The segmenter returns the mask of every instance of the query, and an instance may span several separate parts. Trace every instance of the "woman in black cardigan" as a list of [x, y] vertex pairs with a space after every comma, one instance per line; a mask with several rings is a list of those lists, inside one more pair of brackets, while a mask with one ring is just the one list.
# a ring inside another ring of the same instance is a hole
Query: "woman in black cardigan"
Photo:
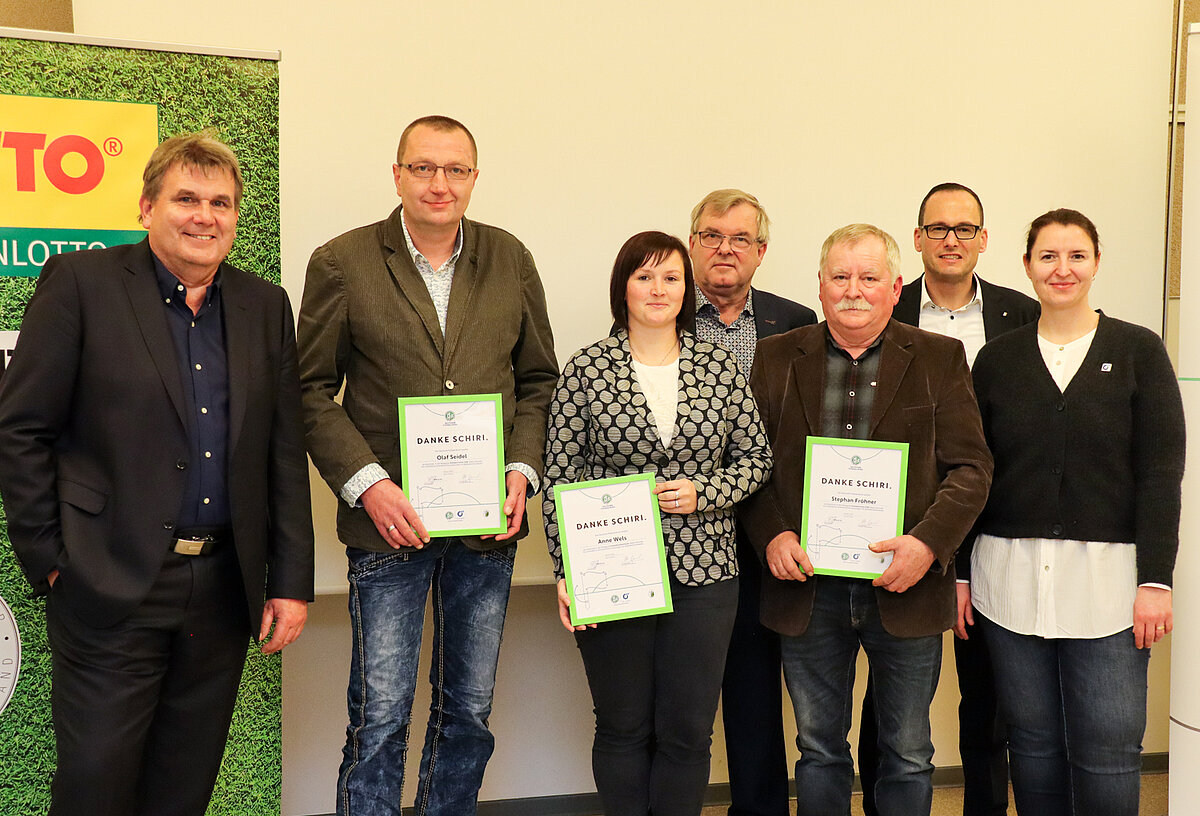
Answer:
[[[1076, 210], [1059, 209], [1040, 216], [1030, 227], [1023, 264], [1042, 305], [1039, 321], [995, 339], [980, 351], [973, 372], [984, 428], [996, 462], [989, 501], [977, 525], [981, 533], [959, 573], [970, 579], [971, 598], [992, 656], [1000, 705], [1010, 725], [1009, 748], [1017, 809], [1019, 814], [1137, 814], [1141, 744], [1145, 726], [1147, 670], [1150, 647], [1172, 629], [1171, 580], [1178, 540], [1184, 449], [1184, 419], [1179, 387], [1161, 340], [1152, 331], [1093, 312], [1087, 298], [1101, 259], [1096, 227]], [[960, 624], [971, 619], [971, 603], [960, 604]]]
[[[658, 231], [634, 235], [620, 250], [610, 280], [610, 304], [618, 332], [577, 352], [565, 366], [551, 405], [547, 439], [544, 499], [546, 534], [558, 582], [559, 612], [563, 625], [575, 634], [591, 689], [596, 719], [592, 769], [606, 816], [699, 816], [709, 773], [711, 735], [738, 595], [734, 504], [760, 487], [768, 478], [773, 460], [752, 395], [730, 352], [697, 340], [684, 328], [694, 323], [695, 295], [689, 256], [681, 241]], [[574, 628], [570, 622], [553, 491], [554, 485], [640, 473], [655, 474], [674, 612]]]

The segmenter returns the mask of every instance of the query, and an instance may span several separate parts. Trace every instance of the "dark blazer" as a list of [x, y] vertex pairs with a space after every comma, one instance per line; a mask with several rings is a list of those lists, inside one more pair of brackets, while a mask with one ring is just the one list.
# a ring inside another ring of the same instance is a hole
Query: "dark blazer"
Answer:
[[[931, 547], [937, 560], [926, 576], [903, 594], [876, 588], [882, 622], [888, 632], [900, 638], [936, 634], [952, 627], [956, 617], [953, 556], [985, 503], [992, 470], [962, 344], [957, 341], [891, 321], [884, 330], [869, 439], [910, 443], [909, 466], [903, 529]], [[801, 530], [806, 438], [819, 428], [824, 381], [827, 328], [823, 322], [760, 341], [751, 384], [777, 461], [770, 482], [742, 504], [740, 517], [760, 557], [776, 534]], [[762, 619], [766, 626], [785, 635], [801, 635], [806, 629], [819, 576], [803, 582], [779, 580], [764, 571]]]
[[[13, 360], [0, 382], [0, 482], [12, 544], [29, 582], [42, 593], [47, 590], [46, 575], [56, 568], [71, 590], [65, 596], [75, 612], [98, 628], [120, 621], [144, 599], [167, 556], [186, 484], [189, 451], [182, 382], [147, 240], [138, 244], [55, 256], [47, 262], [28, 307]], [[313, 541], [292, 313], [284, 290], [224, 263], [220, 270], [230, 390], [228, 483], [233, 532], [252, 627], [257, 627], [265, 597], [313, 599]]]
[[661, 514], [669, 567], [676, 580], [688, 585], [702, 585], [737, 576], [734, 504], [766, 482], [773, 461], [752, 396], [732, 354], [721, 347], [698, 341], [687, 331], [680, 336], [679, 397], [674, 434], [668, 447], [661, 443], [654, 416], [634, 373], [627, 332], [621, 331], [577, 352], [564, 368], [553, 399], [546, 445], [546, 488], [543, 501], [546, 537], [556, 576], [563, 574], [558, 524], [552, 485], [652, 472], [662, 480], [691, 479], [697, 491], [697, 511], [689, 514]]
[[[813, 310], [794, 301], [751, 287], [757, 339], [759, 339], [815, 323], [816, 315]], [[609, 336], [615, 336], [621, 328], [614, 322], [610, 327]], [[696, 326], [694, 321], [686, 329], [696, 335]]]
[[[1013, 289], [991, 284], [976, 275], [975, 279], [979, 284], [983, 300], [983, 311], [985, 339], [989, 341], [1007, 332], [1038, 319], [1040, 315], [1040, 305], [1036, 300]], [[918, 326], [922, 295], [923, 275], [902, 288], [901, 296], [893, 311], [893, 319], [913, 326]]]
[[[541, 473], [548, 404], [558, 375], [544, 293], [532, 256], [515, 237], [501, 229], [463, 219], [463, 247], [454, 272], [444, 337], [435, 306], [407, 248], [398, 206], [385, 220], [347, 232], [315, 250], [309, 262], [298, 327], [299, 352], [308, 447], [314, 463], [335, 494], [367, 464], [379, 463], [398, 485], [401, 481], [397, 397], [466, 395], [501, 393], [506, 462], [520, 462]], [[365, 510], [338, 499], [337, 529], [342, 544], [370, 551], [390, 551]], [[512, 542], [468, 536], [463, 539], [473, 549], [504, 547]], [[344, 382], [346, 391], [340, 403], [335, 400]]]
[[777, 334], [817, 322], [816, 313], [811, 309], [791, 300], [751, 287], [757, 336], [759, 340]]

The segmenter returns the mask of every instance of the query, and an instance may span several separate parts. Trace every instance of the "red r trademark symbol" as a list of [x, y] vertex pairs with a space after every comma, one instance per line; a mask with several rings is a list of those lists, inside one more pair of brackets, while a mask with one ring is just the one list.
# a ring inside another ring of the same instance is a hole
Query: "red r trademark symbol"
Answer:
[[123, 149], [123, 144], [117, 137], [109, 137], [104, 141], [103, 146], [105, 153], [111, 156], [116, 156], [120, 155]]

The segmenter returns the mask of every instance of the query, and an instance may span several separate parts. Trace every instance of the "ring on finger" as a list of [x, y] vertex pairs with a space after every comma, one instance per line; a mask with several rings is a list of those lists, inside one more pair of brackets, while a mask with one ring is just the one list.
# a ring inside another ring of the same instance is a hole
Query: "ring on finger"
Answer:
[[387, 528], [388, 533], [395, 531], [397, 528], [395, 524], [389, 524]]

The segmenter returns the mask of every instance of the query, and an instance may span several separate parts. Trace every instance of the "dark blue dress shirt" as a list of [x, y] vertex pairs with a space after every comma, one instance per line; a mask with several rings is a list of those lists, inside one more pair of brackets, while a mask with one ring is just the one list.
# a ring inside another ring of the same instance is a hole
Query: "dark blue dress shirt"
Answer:
[[175, 529], [183, 531], [205, 531], [228, 527], [231, 522], [227, 476], [229, 428], [229, 386], [219, 271], [206, 292], [202, 306], [194, 316], [186, 301], [186, 288], [154, 257], [157, 279], [176, 353], [186, 407], [189, 457], [176, 464], [187, 471], [187, 486]]

